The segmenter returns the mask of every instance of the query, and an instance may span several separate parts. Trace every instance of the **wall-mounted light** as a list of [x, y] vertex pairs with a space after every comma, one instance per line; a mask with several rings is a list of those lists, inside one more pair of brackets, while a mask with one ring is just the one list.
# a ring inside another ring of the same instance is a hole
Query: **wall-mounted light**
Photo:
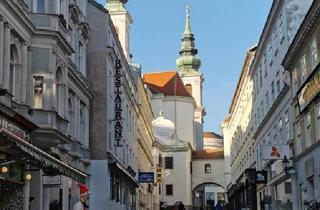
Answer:
[[9, 170], [7, 166], [2, 166], [1, 169], [1, 173], [7, 173]]
[[26, 172], [24, 176], [24, 179], [28, 181], [30, 181], [32, 178], [32, 176], [30, 172]]

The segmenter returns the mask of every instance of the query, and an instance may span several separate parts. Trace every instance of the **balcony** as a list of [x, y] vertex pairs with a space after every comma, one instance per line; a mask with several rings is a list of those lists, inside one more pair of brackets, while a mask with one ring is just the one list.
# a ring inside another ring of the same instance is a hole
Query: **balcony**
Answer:
[[71, 143], [71, 139], [67, 136], [67, 133], [68, 121], [60, 117], [55, 111], [35, 110], [34, 111], [31, 118], [32, 118], [32, 122], [34, 122], [40, 128], [35, 130], [32, 134], [32, 140], [34, 144], [43, 149], [49, 149], [50, 147], [57, 146], [60, 144], [66, 144]]
[[66, 22], [63, 16], [62, 15], [50, 14], [31, 13], [29, 17], [34, 26], [38, 29], [49, 30], [49, 31], [60, 32], [63, 37], [67, 37], [67, 33]]

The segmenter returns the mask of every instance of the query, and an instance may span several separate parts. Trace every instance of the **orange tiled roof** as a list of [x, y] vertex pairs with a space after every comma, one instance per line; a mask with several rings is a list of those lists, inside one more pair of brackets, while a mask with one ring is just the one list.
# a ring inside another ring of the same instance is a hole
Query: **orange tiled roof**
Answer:
[[214, 132], [204, 132], [203, 135], [204, 137], [209, 138], [214, 138], [220, 139], [224, 138], [220, 135]]
[[178, 74], [174, 70], [169, 72], [149, 73], [145, 73], [143, 77], [143, 79], [145, 83], [149, 88], [151, 92], [155, 94], [159, 93], [163, 93], [166, 96], [177, 96], [192, 97], [188, 92], [185, 87], [181, 79]]
[[223, 148], [218, 148], [214, 149], [210, 149], [206, 150], [194, 151], [192, 155], [192, 159], [219, 159], [224, 158], [224, 152]]

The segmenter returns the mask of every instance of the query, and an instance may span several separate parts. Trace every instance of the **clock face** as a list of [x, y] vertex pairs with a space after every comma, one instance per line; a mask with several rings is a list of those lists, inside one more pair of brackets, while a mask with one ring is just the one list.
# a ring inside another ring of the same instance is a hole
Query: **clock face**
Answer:
[[154, 132], [154, 136], [160, 140], [164, 140], [168, 139], [173, 136], [173, 135], [175, 131], [175, 126], [173, 122], [167, 119], [165, 119], [161, 116], [162, 117], [159, 117], [152, 122], [153, 132]]

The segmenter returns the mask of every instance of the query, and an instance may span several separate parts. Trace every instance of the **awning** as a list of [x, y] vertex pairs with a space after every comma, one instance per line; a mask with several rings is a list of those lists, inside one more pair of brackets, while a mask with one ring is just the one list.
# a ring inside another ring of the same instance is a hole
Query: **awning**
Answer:
[[117, 171], [121, 173], [124, 177], [128, 177], [126, 178], [131, 181], [135, 187], [138, 187], [139, 186], [137, 181], [134, 176], [133, 176], [128, 172], [126, 168], [121, 165], [121, 164], [116, 161], [112, 161], [114, 162], [109, 163], [109, 166], [112, 168], [117, 169]]
[[54, 157], [33, 145], [17, 136], [12, 135], [12, 134], [4, 129], [1, 128], [0, 131], [1, 134], [6, 136], [9, 140], [13, 142], [17, 148], [21, 150], [27, 157], [37, 161], [41, 163], [40, 167], [44, 168], [48, 168], [52, 169], [58, 173], [69, 177], [83, 183], [85, 182], [85, 179], [88, 175], [70, 166]]

